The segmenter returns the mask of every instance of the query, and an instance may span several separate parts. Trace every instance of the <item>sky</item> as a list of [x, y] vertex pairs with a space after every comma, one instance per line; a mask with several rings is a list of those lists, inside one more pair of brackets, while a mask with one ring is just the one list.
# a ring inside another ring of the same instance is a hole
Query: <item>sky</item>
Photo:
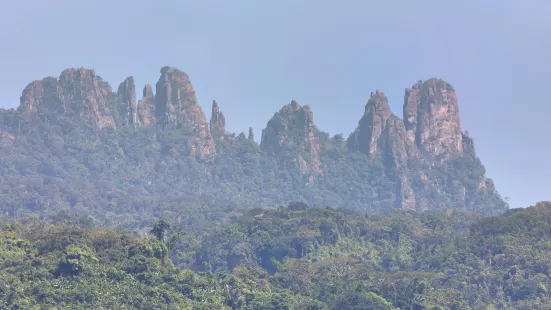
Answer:
[[74, 67], [92, 68], [115, 88], [128, 76], [135, 76], [139, 98], [144, 84], [155, 84], [160, 74], [160, 68], [167, 65], [179, 68], [189, 74], [200, 103], [209, 118], [212, 100], [216, 100], [225, 116], [228, 131], [240, 133], [253, 126], [258, 140], [269, 118], [278, 110], [293, 99], [312, 108], [316, 125], [330, 134], [343, 133], [346, 137], [356, 127], [371, 92], [379, 88], [387, 95], [392, 111], [401, 118], [405, 89], [417, 81], [435, 77], [444, 79], [454, 86], [458, 95], [462, 129], [467, 130], [474, 139], [477, 153], [502, 196], [509, 197], [511, 207], [525, 207], [551, 198], [551, 21], [551, 1], [521, 0], [403, 1], [250, 0], [148, 1], [0, 0], [0, 107], [17, 108], [22, 89], [30, 82], [48, 76], [58, 76], [63, 69]]

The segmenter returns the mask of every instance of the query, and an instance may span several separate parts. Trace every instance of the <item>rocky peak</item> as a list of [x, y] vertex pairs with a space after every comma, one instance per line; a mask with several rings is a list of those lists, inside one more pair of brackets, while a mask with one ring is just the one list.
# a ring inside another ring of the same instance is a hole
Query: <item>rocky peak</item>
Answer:
[[31, 118], [37, 117], [46, 121], [50, 121], [60, 115], [77, 117], [86, 123], [98, 128], [112, 127], [116, 126], [111, 111], [114, 107], [109, 103], [109, 98], [112, 93], [111, 87], [99, 77], [96, 75], [94, 70], [81, 68], [77, 69], [65, 69], [58, 79], [50, 77], [30, 83], [24, 90], [20, 99], [20, 106], [18, 109], [25, 116]]
[[165, 66], [161, 70], [161, 75], [156, 85], [156, 109], [157, 123], [168, 127], [177, 128], [197, 122], [206, 124], [204, 113], [198, 104], [194, 89], [188, 76], [186, 73], [175, 68]]
[[119, 85], [117, 93], [121, 100], [120, 111], [120, 115], [123, 125], [132, 126], [136, 126], [138, 122], [137, 113], [136, 90], [133, 76], [127, 78]]
[[392, 115], [388, 104], [388, 100], [384, 93], [377, 90], [376, 92], [372, 92], [366, 105], [363, 117], [359, 121], [358, 126], [348, 139], [348, 148], [353, 151], [360, 151], [369, 155], [375, 157], [380, 153], [382, 140], [379, 139], [387, 127], [387, 122]]
[[286, 105], [269, 120], [267, 127], [263, 130], [260, 145], [261, 149], [270, 153], [279, 153], [285, 149], [299, 150], [296, 159], [300, 169], [304, 173], [322, 173], [320, 157], [320, 147], [318, 135], [318, 130], [313, 121], [313, 114], [308, 105], [302, 106], [293, 100], [290, 104]]
[[144, 88], [142, 94], [142, 98], [139, 102], [137, 108], [138, 121], [140, 125], [144, 127], [148, 127], [155, 124], [155, 100], [152, 89], [151, 85], [147, 84]]
[[219, 106], [216, 101], [213, 101], [212, 108], [210, 123], [210, 130], [213, 135], [217, 136], [221, 136], [225, 134], [226, 130], [225, 126], [226, 126], [225, 118], [223, 114], [220, 110]]
[[60, 94], [59, 87], [59, 81], [53, 77], [48, 77], [41, 80], [37, 80], [30, 83], [25, 87], [20, 98], [20, 104], [18, 109], [22, 114], [28, 118], [33, 118], [38, 116], [39, 111], [44, 110], [46, 107], [54, 109], [55, 112], [64, 112], [64, 105], [62, 104], [57, 105], [55, 104], [59, 99]]
[[457, 97], [453, 88], [450, 84], [440, 79], [433, 78], [422, 83], [418, 82], [411, 88], [406, 90], [403, 109], [404, 113], [404, 120], [408, 133], [408, 139], [413, 140], [421, 152], [426, 156], [434, 160], [440, 161], [444, 161], [451, 158], [455, 155], [459, 155], [463, 153], [463, 146]]
[[187, 74], [175, 68], [166, 66], [161, 69], [161, 75], [156, 85], [155, 105], [155, 109], [157, 124], [164, 128], [183, 130], [190, 135], [191, 140], [194, 150], [198, 156], [203, 157], [216, 154], [214, 141], [210, 133], [204, 112], [198, 103], [193, 87]]
[[368, 102], [365, 107], [365, 114], [379, 115], [385, 119], [391, 116], [392, 114], [389, 107], [387, 98], [385, 95], [385, 93], [379, 90], [374, 91], [376, 92], [371, 92]]
[[415, 209], [416, 205], [415, 196], [405, 172], [407, 169], [408, 153], [412, 156], [415, 154], [412, 147], [408, 147], [404, 123], [397, 117], [391, 113], [388, 103], [388, 99], [383, 92], [375, 91], [371, 95], [365, 107], [365, 111], [363, 116], [360, 120], [356, 129], [349, 137], [347, 142], [348, 148], [352, 151], [359, 151], [368, 154], [372, 160], [381, 161], [385, 164], [388, 176], [396, 182], [395, 204], [397, 208], [408, 209]]

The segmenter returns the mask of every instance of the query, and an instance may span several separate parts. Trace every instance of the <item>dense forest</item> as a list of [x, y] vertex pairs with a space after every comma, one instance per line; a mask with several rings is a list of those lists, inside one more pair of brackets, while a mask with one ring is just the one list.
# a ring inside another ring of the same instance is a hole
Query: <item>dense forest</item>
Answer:
[[397, 211], [358, 213], [343, 209], [310, 207], [302, 203], [292, 203], [285, 207], [247, 210], [242, 216], [230, 216], [227, 221], [206, 221], [192, 231], [176, 220], [155, 222], [143, 238], [92, 225], [82, 219], [62, 217], [50, 224], [35, 218], [0, 224], [0, 308], [13, 309], [324, 309], [551, 309], [550, 275], [551, 261], [548, 254], [551, 249], [551, 203], [543, 203], [524, 209], [514, 209], [495, 217], [482, 217], [474, 213], [449, 209], [423, 212]]

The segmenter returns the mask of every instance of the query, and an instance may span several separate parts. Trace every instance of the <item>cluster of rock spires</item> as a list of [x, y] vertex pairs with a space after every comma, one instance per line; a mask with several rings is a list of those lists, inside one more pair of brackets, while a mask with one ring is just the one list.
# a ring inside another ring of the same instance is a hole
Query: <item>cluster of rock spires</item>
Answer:
[[[99, 129], [129, 126], [140, 128], [155, 126], [162, 128], [182, 129], [190, 133], [191, 143], [197, 155], [203, 157], [216, 154], [214, 140], [209, 129], [204, 112], [197, 102], [195, 92], [187, 74], [177, 69], [163, 66], [154, 95], [150, 84], [144, 86], [142, 98], [137, 104], [136, 99], [136, 89], [133, 77], [128, 77], [119, 85], [117, 93], [113, 93], [111, 87], [98, 76], [94, 70], [84, 69], [68, 69], [63, 71], [58, 79], [51, 77], [30, 83], [24, 90], [20, 100], [20, 105], [18, 109], [27, 119], [51, 117], [55, 117], [55, 113], [75, 115], [82, 121]], [[216, 127], [214, 131], [224, 130], [225, 122], [223, 116], [220, 112], [211, 123]], [[213, 109], [218, 106], [214, 103]]]
[[[18, 110], [26, 119], [40, 118], [44, 120], [53, 121], [57, 115], [73, 115], [89, 125], [99, 129], [129, 126], [139, 129], [156, 126], [160, 130], [167, 128], [181, 130], [187, 133], [194, 153], [200, 158], [216, 155], [216, 141], [226, 139], [226, 120], [215, 100], [212, 105], [212, 114], [209, 124], [197, 100], [193, 87], [187, 74], [175, 68], [163, 67], [154, 94], [151, 85], [144, 86], [141, 100], [137, 103], [134, 79], [129, 77], [119, 85], [117, 93], [92, 70], [82, 69], [68, 69], [62, 72], [59, 78], [50, 77], [30, 83], [24, 90]], [[390, 111], [387, 97], [380, 91], [372, 92], [356, 129], [347, 139], [348, 150], [366, 153], [372, 161], [382, 161], [389, 176], [396, 181], [396, 208], [425, 210], [428, 203], [425, 198], [416, 196], [411, 186], [409, 164], [413, 162], [435, 166], [465, 155], [475, 157], [474, 143], [467, 133], [461, 131], [457, 96], [452, 86], [441, 79], [431, 79], [424, 82], [420, 81], [405, 91], [402, 120]], [[288, 146], [297, 151], [293, 160], [303, 174], [308, 176], [308, 182], [313, 183], [316, 177], [324, 174], [320, 148], [320, 132], [314, 123], [313, 114], [308, 106], [302, 106], [293, 100], [273, 116], [262, 133], [260, 148], [267, 153], [281, 154]], [[254, 142], [254, 133], [250, 127], [248, 139]], [[480, 187], [486, 186], [485, 175], [480, 181]], [[430, 186], [431, 182], [427, 176], [422, 176]], [[465, 197], [465, 187], [458, 190]]]
[[[396, 181], [395, 208], [424, 210], [428, 209], [429, 201], [424, 197], [417, 198], [409, 180], [410, 166], [412, 162], [417, 166], [424, 164], [429, 166], [444, 165], [448, 162], [466, 155], [476, 158], [473, 141], [466, 132], [461, 131], [457, 96], [452, 86], [441, 79], [431, 79], [424, 82], [420, 81], [405, 91], [403, 110], [403, 120], [394, 115], [390, 110], [387, 98], [384, 93], [378, 90], [372, 93], [365, 107], [365, 111], [355, 130], [347, 139], [347, 146], [350, 151], [357, 151], [365, 153], [374, 161], [382, 161], [389, 176]], [[266, 151], [276, 153], [295, 136], [288, 134], [290, 128], [294, 128], [294, 134], [298, 133], [299, 141], [292, 141], [293, 145], [300, 145], [302, 151], [306, 151], [306, 157], [303, 152], [296, 157], [302, 171], [323, 174], [323, 166], [320, 159], [319, 132], [314, 124], [312, 113], [307, 106], [300, 107], [295, 101], [281, 109], [268, 123], [268, 127], [263, 132], [261, 147]], [[467, 199], [465, 186], [461, 185], [455, 189], [463, 202]], [[480, 177], [478, 190], [483, 189], [488, 181], [484, 175]], [[436, 186], [425, 173], [420, 177], [430, 186]]]
[[[363, 152], [374, 158], [379, 158], [383, 160], [387, 169], [391, 170], [397, 180], [397, 206], [406, 209], [425, 209], [427, 201], [417, 201], [407, 176], [407, 168], [408, 162], [415, 161], [432, 165], [444, 163], [449, 160], [463, 156], [465, 150], [475, 157], [473, 142], [466, 133], [461, 133], [458, 103], [457, 97], [452, 86], [443, 80], [437, 79], [431, 79], [424, 82], [418, 82], [411, 88], [406, 89], [403, 108], [403, 121], [391, 113], [386, 96], [381, 92], [377, 91], [372, 94], [365, 108], [365, 112], [356, 129], [350, 136], [348, 140], [348, 149]], [[481, 180], [482, 187], [486, 180]]]

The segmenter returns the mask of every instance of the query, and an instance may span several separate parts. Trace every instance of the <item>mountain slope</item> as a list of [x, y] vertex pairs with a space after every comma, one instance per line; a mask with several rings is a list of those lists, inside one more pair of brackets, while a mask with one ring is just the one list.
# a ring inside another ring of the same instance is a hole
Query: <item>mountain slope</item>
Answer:
[[346, 140], [340, 135], [331, 137], [316, 127], [311, 109], [293, 101], [275, 114], [263, 131], [260, 146], [254, 142], [252, 129], [247, 137], [226, 132], [222, 106], [214, 101], [212, 120], [207, 121], [188, 76], [177, 68], [163, 67], [154, 94], [151, 85], [144, 86], [142, 99], [136, 104], [136, 87], [131, 76], [121, 83], [116, 92], [91, 69], [67, 69], [57, 78], [50, 77], [30, 83], [22, 93], [20, 105], [16, 110], [0, 110], [0, 193], [4, 198], [0, 203], [1, 213], [13, 218], [35, 214], [47, 218], [62, 210], [89, 217], [101, 224], [141, 228], [156, 218], [186, 218], [186, 212], [207, 205], [271, 206], [296, 201], [366, 210], [388, 210], [392, 209], [427, 210], [449, 207], [476, 211], [485, 214], [496, 214], [508, 209], [475, 154], [473, 141], [460, 127], [458, 101], [453, 87], [440, 79], [430, 79], [405, 90], [403, 122], [390, 111], [385, 94], [379, 91], [372, 93], [356, 129]]

